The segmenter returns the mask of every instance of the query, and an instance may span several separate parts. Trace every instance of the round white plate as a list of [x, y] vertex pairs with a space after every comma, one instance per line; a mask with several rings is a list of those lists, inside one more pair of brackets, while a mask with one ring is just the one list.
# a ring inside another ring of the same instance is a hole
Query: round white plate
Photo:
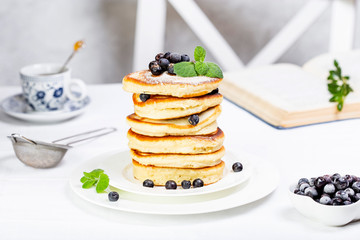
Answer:
[[[149, 188], [143, 187], [141, 182], [133, 177], [132, 168], [132, 161], [128, 150], [106, 157], [100, 156], [101, 159], [98, 168], [103, 169], [110, 178], [110, 185], [119, 189], [133, 193], [154, 196], [186, 196], [206, 194], [227, 189], [243, 183], [251, 176], [252, 169], [251, 164], [243, 159], [241, 161], [232, 154], [227, 152], [223, 159], [225, 163], [225, 168], [223, 174], [223, 178], [219, 181], [213, 184], [200, 188], [182, 189], [180, 185], [176, 190], [168, 190], [163, 186], [156, 186], [153, 188]], [[240, 172], [232, 172], [232, 164], [238, 161], [243, 164], [243, 170]], [[90, 168], [87, 170], [91, 171], [94, 170]], [[95, 158], [93, 161], [97, 161]]]
[[101, 160], [101, 157], [85, 163], [72, 173], [70, 179], [70, 184], [73, 191], [79, 196], [85, 200], [100, 206], [117, 210], [139, 213], [172, 215], [196, 214], [220, 211], [244, 205], [260, 199], [268, 195], [277, 187], [279, 180], [279, 175], [278, 170], [268, 163], [262, 161], [253, 164], [251, 176], [247, 182], [238, 186], [221, 191], [201, 195], [169, 197], [159, 196], [151, 196], [136, 194], [114, 188], [112, 190], [118, 191], [120, 198], [117, 202], [110, 202], [106, 194], [97, 194], [95, 188], [87, 189], [82, 189], [80, 180], [83, 171], [87, 171], [92, 170], [101, 166], [103, 160], [115, 154], [105, 154]]
[[84, 99], [80, 101], [74, 101], [68, 100], [65, 104], [63, 110], [48, 112], [26, 112], [26, 104], [22, 94], [16, 94], [5, 99], [1, 102], [0, 107], [5, 113], [13, 117], [23, 120], [32, 122], [47, 123], [63, 121], [72, 118], [81, 114], [84, 112], [90, 103], [90, 99], [88, 96]]

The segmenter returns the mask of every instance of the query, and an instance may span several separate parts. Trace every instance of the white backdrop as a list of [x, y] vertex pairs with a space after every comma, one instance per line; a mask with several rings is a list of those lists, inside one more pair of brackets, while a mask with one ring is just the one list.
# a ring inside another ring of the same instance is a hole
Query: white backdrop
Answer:
[[[136, 0], [76, 0], [54, 0], [50, 1], [32, 0], [0, 0], [0, 85], [18, 85], [18, 69], [24, 65], [42, 62], [63, 62], [70, 53], [73, 42], [79, 39], [85, 39], [87, 43], [87, 48], [76, 56], [71, 64], [74, 76], [82, 78], [88, 83], [101, 83], [120, 82], [123, 76], [131, 71], [135, 26]], [[287, 22], [308, 0], [209, 0], [196, 0], [196, 2], [213, 23], [235, 51], [245, 63], [249, 61]], [[301, 64], [314, 56], [327, 51], [329, 43], [330, 23], [330, 8], [325, 11], [311, 28], [280, 58], [278, 62], [288, 62]], [[166, 25], [165, 50], [176, 51], [191, 55], [195, 46], [201, 43], [172, 7], [168, 3]], [[355, 47], [360, 47], [359, 30], [355, 35]], [[211, 61], [211, 54], [207, 56]]]

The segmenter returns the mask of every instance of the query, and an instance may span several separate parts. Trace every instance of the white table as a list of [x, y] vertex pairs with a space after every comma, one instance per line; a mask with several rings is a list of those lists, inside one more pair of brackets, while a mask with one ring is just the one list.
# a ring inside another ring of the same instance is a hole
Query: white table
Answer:
[[[126, 132], [128, 128], [124, 117], [133, 112], [131, 94], [125, 93], [120, 85], [97, 85], [89, 86], [89, 93], [92, 99], [91, 106], [84, 114], [72, 120], [60, 123], [44, 125], [29, 123], [17, 120], [0, 112], [0, 239], [146, 239], [304, 239], [355, 239], [359, 232], [359, 221], [340, 228], [328, 227], [303, 217], [292, 207], [287, 194], [288, 185], [302, 177], [309, 177], [338, 172], [342, 174], [351, 173], [360, 175], [360, 150], [358, 138], [360, 131], [360, 120], [343, 121], [287, 130], [276, 130], [226, 100], [222, 103], [223, 111], [218, 123], [226, 134], [225, 147], [241, 156], [242, 153], [254, 154], [275, 165], [280, 170], [281, 182], [276, 191], [263, 199], [248, 205], [220, 212], [187, 216], [165, 216], [136, 214], [110, 210], [93, 205], [81, 199], [70, 190], [68, 178], [74, 168], [95, 156], [111, 151], [127, 149]], [[57, 167], [50, 169], [35, 169], [26, 166], [16, 159], [10, 141], [5, 137], [15, 131], [31, 138], [49, 141], [102, 126], [113, 126], [118, 128], [117, 132], [71, 149]], [[10, 95], [20, 92], [20, 87], [8, 87], [0, 86], [0, 101]]]

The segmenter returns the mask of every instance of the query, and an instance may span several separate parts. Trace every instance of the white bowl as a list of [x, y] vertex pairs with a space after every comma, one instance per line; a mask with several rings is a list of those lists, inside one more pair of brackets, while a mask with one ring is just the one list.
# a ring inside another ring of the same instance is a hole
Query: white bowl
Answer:
[[296, 188], [296, 184], [292, 184], [289, 189], [289, 195], [292, 202], [295, 208], [303, 215], [312, 219], [323, 223], [330, 226], [341, 226], [355, 220], [360, 219], [360, 200], [355, 203], [347, 205], [334, 206], [328, 205], [324, 205], [316, 202], [311, 198], [307, 196], [299, 195], [294, 193], [294, 189]]

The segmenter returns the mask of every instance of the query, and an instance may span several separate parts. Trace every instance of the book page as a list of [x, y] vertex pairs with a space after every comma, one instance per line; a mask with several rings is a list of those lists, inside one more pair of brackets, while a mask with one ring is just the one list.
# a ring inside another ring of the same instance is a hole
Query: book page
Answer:
[[[239, 72], [231, 72], [225, 73], [224, 79], [233, 83], [239, 87], [288, 112], [314, 110], [334, 106], [334, 103], [330, 103], [329, 99], [331, 96], [327, 89], [327, 79], [321, 79], [315, 75], [305, 71], [300, 67], [290, 64], [276, 64], [262, 67], [249, 68]], [[356, 101], [360, 101], [359, 96]]]

